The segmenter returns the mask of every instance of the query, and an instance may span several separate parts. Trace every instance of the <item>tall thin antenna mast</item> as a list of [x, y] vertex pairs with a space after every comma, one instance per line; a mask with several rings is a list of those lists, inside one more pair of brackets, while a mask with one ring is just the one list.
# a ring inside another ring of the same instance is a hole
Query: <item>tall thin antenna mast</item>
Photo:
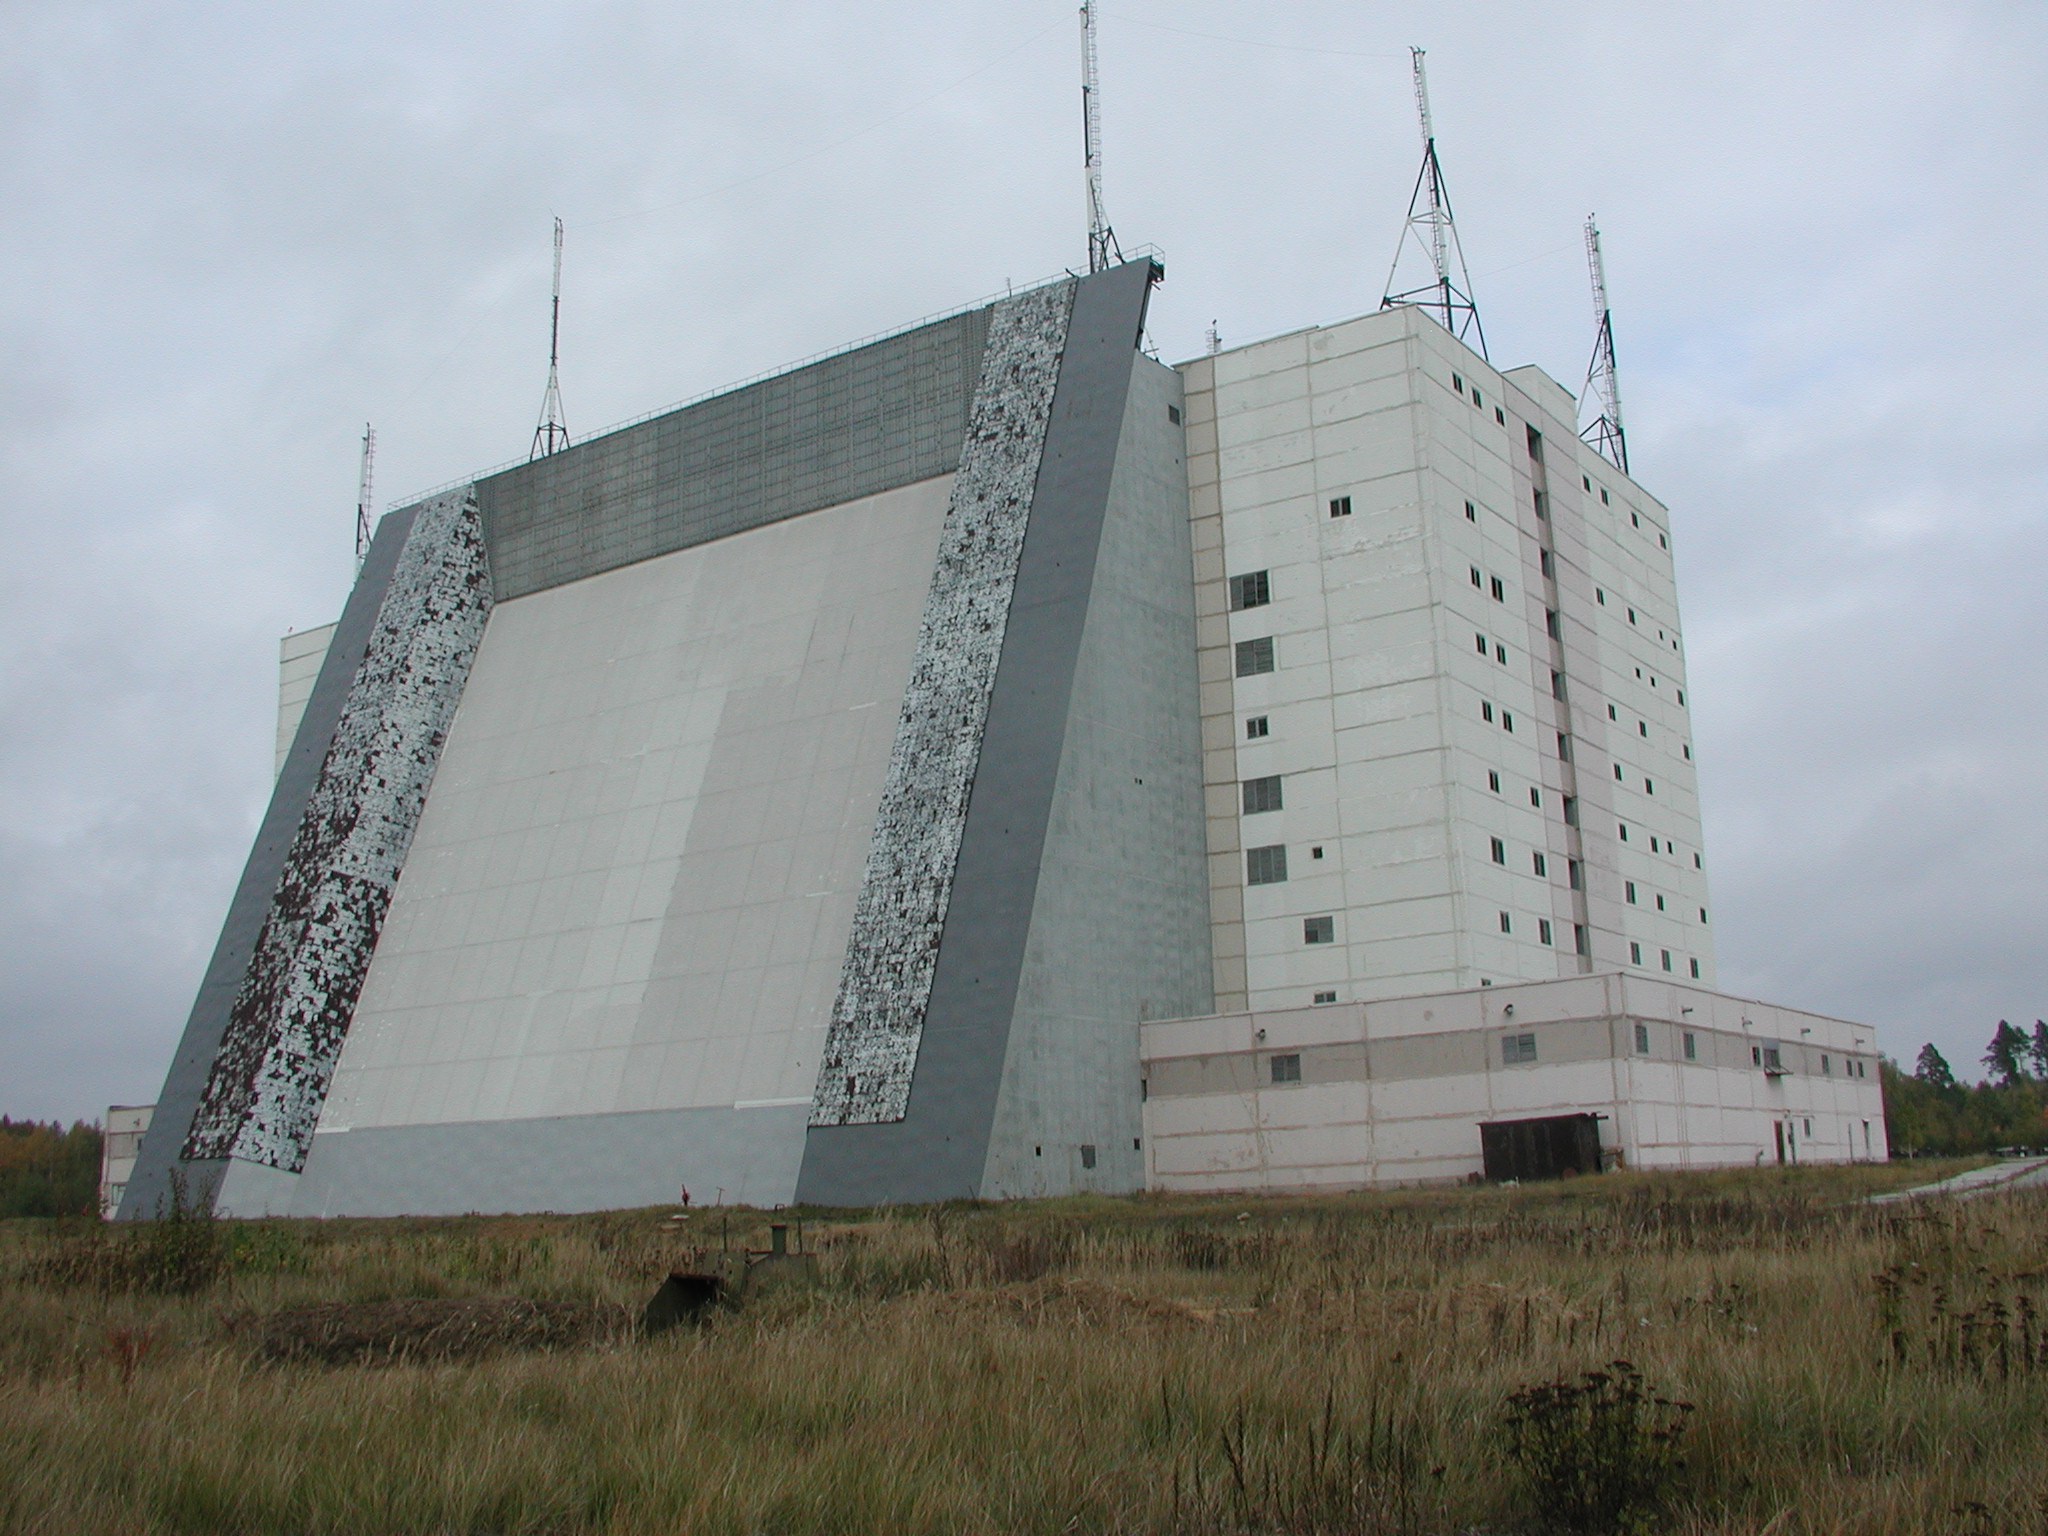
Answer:
[[570, 445], [570, 437], [564, 421], [558, 381], [558, 354], [564, 226], [560, 217], [554, 219], [554, 248], [549, 372], [540, 421], [535, 433], [529, 459], [552, 454]]
[[1627, 474], [1629, 466], [1616, 368], [1612, 326], [1599, 233], [1593, 215], [1589, 214], [1584, 228], [1597, 331], [1582, 397], [1596, 395], [1601, 414], [1583, 430], [1580, 437]]
[[372, 538], [371, 513], [375, 440], [373, 428], [366, 422], [362, 443], [356, 524], [355, 557], [356, 572], [360, 574]]
[[[1411, 46], [1413, 81], [1423, 145], [1423, 158], [1402, 235], [1388, 276], [1382, 308], [1408, 303], [1429, 310], [1461, 341], [1474, 336], [1482, 357], [1487, 350], [1436, 147], [1424, 65], [1425, 50]], [[1396, 278], [1411, 237], [1430, 261], [1432, 276], [1427, 284], [1403, 291], [1396, 288]], [[1454, 259], [1458, 281], [1451, 276]]]
[[1104, 208], [1102, 182], [1101, 125], [1094, 0], [1083, 0], [1080, 10], [1083, 73], [1084, 145], [1089, 224], [1088, 242], [1089, 272], [1100, 272], [1122, 261], [1122, 255]]

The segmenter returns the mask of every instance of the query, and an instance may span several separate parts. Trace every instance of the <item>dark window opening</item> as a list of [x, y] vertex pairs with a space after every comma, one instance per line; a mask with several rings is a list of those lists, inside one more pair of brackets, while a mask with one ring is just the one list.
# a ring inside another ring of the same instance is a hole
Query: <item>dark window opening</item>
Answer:
[[1180, 424], [1182, 420], [1181, 410], [1178, 406], [1170, 404], [1166, 408], [1169, 421], [1173, 424]]
[[1276, 1083], [1300, 1082], [1301, 1078], [1301, 1065], [1299, 1053], [1275, 1054], [1269, 1058], [1270, 1081]]
[[1232, 610], [1237, 611], [1265, 605], [1270, 602], [1270, 587], [1269, 572], [1262, 570], [1230, 578], [1230, 599]]
[[1352, 499], [1348, 494], [1329, 499], [1329, 517], [1334, 518], [1346, 517], [1352, 514]]
[[1083, 1144], [1079, 1147], [1081, 1164], [1083, 1169], [1090, 1170], [1095, 1169], [1097, 1148], [1091, 1144]]
[[1248, 815], [1283, 809], [1282, 778], [1278, 774], [1241, 781], [1242, 811]]
[[1285, 845], [1268, 845], [1247, 850], [1247, 884], [1254, 885], [1285, 882], [1288, 877]]
[[1334, 917], [1329, 915], [1305, 918], [1303, 929], [1304, 935], [1303, 942], [1310, 945], [1334, 943]]
[[1256, 739], [1268, 737], [1270, 733], [1269, 717], [1265, 716], [1247, 717], [1245, 731], [1247, 739]]
[[1271, 673], [1275, 670], [1275, 656], [1274, 641], [1271, 636], [1237, 642], [1235, 649], [1236, 676], [1241, 677]]

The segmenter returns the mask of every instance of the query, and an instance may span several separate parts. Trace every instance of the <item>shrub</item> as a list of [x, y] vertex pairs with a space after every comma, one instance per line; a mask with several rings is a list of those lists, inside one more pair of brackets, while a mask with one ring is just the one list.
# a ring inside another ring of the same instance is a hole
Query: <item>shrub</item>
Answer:
[[1524, 1387], [1508, 1395], [1504, 1417], [1508, 1453], [1524, 1480], [1532, 1509], [1549, 1529], [1566, 1532], [1613, 1533], [1646, 1529], [1671, 1492], [1683, 1465], [1677, 1452], [1691, 1405], [1656, 1396], [1631, 1363], [1619, 1359], [1574, 1381], [1560, 1379]]

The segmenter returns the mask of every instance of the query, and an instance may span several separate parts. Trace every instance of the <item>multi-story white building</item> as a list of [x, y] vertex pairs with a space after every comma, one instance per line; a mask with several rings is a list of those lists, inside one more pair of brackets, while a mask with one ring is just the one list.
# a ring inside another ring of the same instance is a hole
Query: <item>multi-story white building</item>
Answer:
[[[1499, 372], [1419, 309], [1405, 306], [1260, 342], [1184, 365], [1217, 1016], [1146, 1025], [1148, 1176], [1162, 1187], [1310, 1186], [1464, 1176], [1482, 1169], [1482, 1124], [1597, 1116], [1607, 1157], [1674, 1165], [1883, 1156], [1882, 1114], [1869, 1029], [1718, 997], [1669, 518], [1663, 505], [1577, 436], [1574, 398], [1535, 366]], [[1818, 1100], [1797, 1078], [1830, 1078]], [[1803, 1048], [1780, 1050], [1780, 1024]]]
[[1185, 365], [1218, 1006], [1262, 1009], [1626, 969], [1708, 983], [1714, 980], [1710, 919], [1668, 515], [1664, 506], [1577, 438], [1573, 397], [1534, 366], [1498, 373], [1416, 308], [1404, 307], [1264, 341]]

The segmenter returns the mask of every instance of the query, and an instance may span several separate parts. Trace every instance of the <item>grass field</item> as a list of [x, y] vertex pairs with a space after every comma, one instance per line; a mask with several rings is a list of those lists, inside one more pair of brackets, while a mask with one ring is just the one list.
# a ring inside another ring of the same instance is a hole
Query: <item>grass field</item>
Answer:
[[[1860, 1196], [1955, 1170], [1925, 1164], [1671, 1177], [1627, 1173], [1555, 1185], [1312, 1198], [1083, 1200], [874, 1213], [786, 1212], [816, 1255], [815, 1276], [752, 1286], [743, 1305], [653, 1340], [630, 1325], [665, 1272], [716, 1265], [720, 1246], [766, 1248], [768, 1215], [749, 1211], [444, 1220], [155, 1224], [154, 1231], [19, 1220], [0, 1226], [0, 1529], [10, 1532], [456, 1533], [1503, 1532], [1537, 1529], [1562, 1477], [1637, 1476], [1634, 1528], [1678, 1532], [2048, 1532], [2048, 1197], [2026, 1193], [1871, 1208]], [[316, 1303], [367, 1337], [408, 1310], [464, 1297], [453, 1331], [374, 1363], [330, 1364], [292, 1342]], [[1509, 1425], [1510, 1395], [1619, 1361], [1671, 1406], [1626, 1400], [1627, 1375], [1550, 1396], [1551, 1418]], [[505, 1297], [549, 1305], [510, 1313], [485, 1304]]]

